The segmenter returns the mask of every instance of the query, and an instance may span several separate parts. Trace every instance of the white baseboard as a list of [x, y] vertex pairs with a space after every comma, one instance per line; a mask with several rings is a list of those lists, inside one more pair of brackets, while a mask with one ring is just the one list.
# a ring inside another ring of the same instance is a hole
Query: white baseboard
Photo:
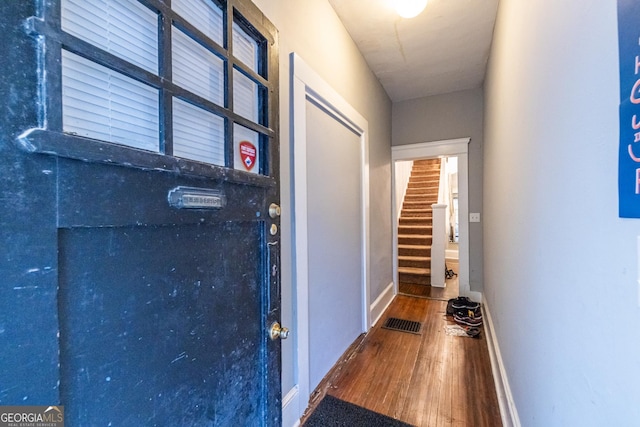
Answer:
[[299, 404], [299, 387], [296, 385], [283, 396], [282, 403], [282, 427], [297, 427], [300, 425]]
[[370, 315], [371, 323], [370, 327], [374, 326], [380, 318], [395, 296], [394, 291], [394, 284], [392, 281], [371, 305], [370, 308]]
[[489, 308], [484, 299], [482, 307], [484, 322], [484, 326], [489, 352], [494, 380], [503, 424], [504, 427], [521, 427], [521, 425], [518, 414], [509, 384], [495, 332]]

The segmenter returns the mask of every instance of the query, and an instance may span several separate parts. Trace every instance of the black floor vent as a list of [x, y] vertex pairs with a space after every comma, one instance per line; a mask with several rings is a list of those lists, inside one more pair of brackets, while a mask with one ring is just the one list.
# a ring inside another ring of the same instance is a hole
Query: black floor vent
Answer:
[[422, 326], [420, 322], [406, 320], [402, 319], [394, 318], [388, 318], [382, 328], [406, 332], [417, 334], [420, 334], [421, 326]]

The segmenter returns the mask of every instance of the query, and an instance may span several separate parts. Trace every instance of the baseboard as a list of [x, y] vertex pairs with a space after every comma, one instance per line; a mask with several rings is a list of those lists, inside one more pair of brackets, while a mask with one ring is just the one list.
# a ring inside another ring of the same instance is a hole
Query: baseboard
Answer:
[[394, 291], [394, 284], [395, 283], [391, 282], [376, 299], [370, 306], [370, 315], [371, 323], [370, 327], [376, 324], [386, 309], [390, 304], [395, 296]]
[[521, 427], [521, 425], [515, 403], [513, 399], [498, 343], [496, 338], [491, 315], [486, 300], [483, 300], [482, 308], [484, 321], [484, 326], [495, 385], [503, 424], [504, 427]]
[[300, 425], [299, 404], [299, 388], [296, 384], [286, 395], [283, 396], [282, 403], [282, 427], [297, 427]]

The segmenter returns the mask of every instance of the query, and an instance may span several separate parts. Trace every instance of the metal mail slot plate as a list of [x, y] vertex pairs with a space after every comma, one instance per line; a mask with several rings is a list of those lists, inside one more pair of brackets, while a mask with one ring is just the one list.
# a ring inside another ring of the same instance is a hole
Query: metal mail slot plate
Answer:
[[169, 191], [168, 196], [168, 201], [170, 206], [181, 209], [220, 209], [225, 207], [226, 203], [226, 198], [222, 191], [218, 190], [204, 188], [188, 187], [179, 186]]

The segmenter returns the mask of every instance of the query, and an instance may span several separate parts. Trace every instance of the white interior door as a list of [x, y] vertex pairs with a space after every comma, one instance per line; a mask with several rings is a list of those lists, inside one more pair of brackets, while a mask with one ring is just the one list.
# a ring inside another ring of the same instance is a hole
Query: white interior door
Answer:
[[360, 137], [329, 112], [307, 99], [306, 104], [307, 164], [309, 282], [309, 334], [310, 390], [314, 389], [348, 347], [362, 331], [362, 312], [360, 308], [362, 299], [361, 192]]

